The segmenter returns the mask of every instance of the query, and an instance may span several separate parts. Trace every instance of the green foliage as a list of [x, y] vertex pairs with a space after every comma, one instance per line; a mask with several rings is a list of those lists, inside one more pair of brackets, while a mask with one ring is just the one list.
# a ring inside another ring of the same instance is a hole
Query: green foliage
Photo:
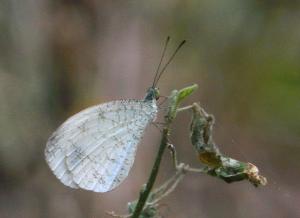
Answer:
[[177, 90], [173, 90], [171, 93], [170, 100], [169, 108], [167, 116], [167, 118], [170, 122], [171, 121], [175, 118], [177, 114], [177, 110], [180, 104], [184, 99], [192, 94], [198, 87], [197, 83], [193, 85], [189, 86], [182, 89], [178, 91]]

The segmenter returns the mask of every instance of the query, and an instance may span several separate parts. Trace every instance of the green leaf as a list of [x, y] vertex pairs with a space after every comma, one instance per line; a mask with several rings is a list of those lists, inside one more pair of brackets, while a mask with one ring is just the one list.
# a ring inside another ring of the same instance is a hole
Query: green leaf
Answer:
[[197, 83], [193, 85], [189, 86], [182, 89], [178, 91], [177, 90], [173, 90], [170, 96], [170, 101], [167, 118], [169, 121], [170, 122], [176, 117], [177, 111], [179, 105], [184, 99], [192, 94], [198, 87]]
[[193, 85], [186, 87], [178, 91], [178, 93], [177, 104], [178, 104], [184, 99], [192, 94], [198, 87], [198, 85], [197, 84], [193, 84]]

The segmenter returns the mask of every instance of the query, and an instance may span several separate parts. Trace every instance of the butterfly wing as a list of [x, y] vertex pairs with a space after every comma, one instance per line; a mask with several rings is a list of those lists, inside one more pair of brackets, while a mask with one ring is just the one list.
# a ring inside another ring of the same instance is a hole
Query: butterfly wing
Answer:
[[98, 105], [88, 108], [74, 115], [65, 122], [52, 134], [47, 143], [45, 151], [46, 160], [52, 170], [58, 179], [64, 184], [73, 188], [80, 188], [97, 192], [106, 192], [111, 190], [117, 186], [126, 178], [133, 163], [136, 151], [137, 145], [141, 139], [146, 126], [155, 119], [157, 112], [156, 101], [128, 100], [121, 100]]

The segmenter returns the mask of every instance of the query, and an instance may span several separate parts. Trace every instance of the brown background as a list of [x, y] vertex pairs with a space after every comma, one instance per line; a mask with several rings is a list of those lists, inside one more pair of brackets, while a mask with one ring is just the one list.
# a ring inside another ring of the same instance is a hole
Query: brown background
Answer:
[[[67, 0], [63, 1], [35, 0], [26, 1], [2, 0], [0, 6], [0, 217], [6, 218], [65, 217], [105, 217], [105, 210], [114, 210], [119, 213], [126, 213], [126, 203], [136, 198], [141, 186], [147, 179], [155, 153], [158, 147], [159, 131], [153, 126], [149, 127], [143, 140], [139, 147], [135, 164], [129, 176], [121, 186], [110, 193], [100, 194], [71, 189], [62, 185], [50, 171], [45, 162], [43, 152], [47, 139], [54, 129], [69, 116], [88, 106], [116, 99], [141, 98], [152, 81], [166, 35], [172, 36], [169, 53], [183, 38], [188, 41], [160, 81], [159, 86], [165, 96], [171, 91], [195, 83], [199, 83], [199, 90], [186, 103], [198, 101], [217, 118], [214, 137], [223, 152], [238, 159], [255, 163], [269, 180], [268, 186], [256, 189], [245, 181], [229, 185], [219, 180], [203, 175], [188, 175], [175, 191], [164, 202], [167, 206], [162, 209], [165, 217], [237, 218], [276, 217], [300, 217], [299, 159], [300, 155], [300, 67], [300, 6], [298, 1], [246, 1], [232, 0], [228, 1], [206, 0], [125, 1]], [[175, 121], [172, 141], [177, 147], [181, 160], [195, 166], [200, 166], [188, 139], [189, 114], [183, 114]], [[171, 176], [173, 172], [169, 156], [165, 155], [158, 183]]]

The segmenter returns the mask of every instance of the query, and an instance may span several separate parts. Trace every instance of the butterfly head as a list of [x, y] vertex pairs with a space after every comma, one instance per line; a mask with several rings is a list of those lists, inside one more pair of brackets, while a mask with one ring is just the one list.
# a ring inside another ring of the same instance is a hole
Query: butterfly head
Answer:
[[158, 82], [160, 78], [164, 72], [167, 67], [173, 59], [174, 58], [176, 54], [186, 41], [184, 40], [178, 45], [176, 49], [171, 56], [167, 61], [165, 65], [164, 65], [161, 70], [161, 65], [163, 61], [163, 60], [170, 37], [168, 36], [166, 40], [164, 48], [160, 59], [159, 64], [156, 71], [152, 86], [148, 89], [145, 97], [145, 101], [150, 100], [154, 100], [152, 99], [158, 100], [160, 96], [158, 88], [156, 88]]
[[163, 60], [170, 37], [168, 36], [166, 40], [165, 44], [160, 60], [159, 64], [156, 71], [152, 86], [148, 89], [145, 97], [145, 101], [154, 100], [158, 100], [160, 96], [159, 89], [156, 87], [159, 80], [162, 75], [167, 67], [173, 59], [174, 58], [176, 54], [186, 41], [184, 40], [178, 45], [176, 49], [166, 63], [161, 70], [161, 65], [163, 61]]
[[150, 87], [147, 91], [145, 98], [144, 97], [145, 101], [156, 99], [154, 100], [158, 100], [160, 96], [159, 89], [156, 87]]

